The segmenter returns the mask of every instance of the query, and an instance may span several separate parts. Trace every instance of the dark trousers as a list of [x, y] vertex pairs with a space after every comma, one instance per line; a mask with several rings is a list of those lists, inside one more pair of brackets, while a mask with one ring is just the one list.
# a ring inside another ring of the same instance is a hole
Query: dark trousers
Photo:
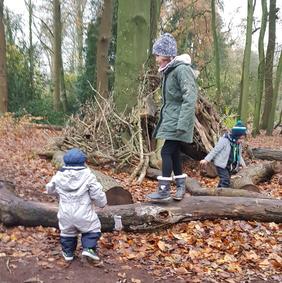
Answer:
[[165, 177], [171, 177], [172, 171], [173, 171], [175, 176], [180, 175], [182, 175], [182, 163], [180, 157], [180, 153], [181, 143], [180, 141], [166, 140], [165, 141], [161, 151], [162, 163], [162, 176]]
[[[82, 233], [81, 238], [82, 247], [85, 248], [97, 249], [97, 243], [100, 237], [101, 237], [101, 233], [99, 232], [95, 232], [97, 233]], [[76, 249], [77, 245], [77, 236], [73, 237], [60, 236], [60, 241], [62, 248], [63, 251], [67, 254], [73, 254]]]
[[230, 186], [230, 173], [228, 169], [227, 168], [223, 168], [216, 166], [218, 175], [220, 179], [218, 186], [219, 187], [225, 188], [229, 188]]

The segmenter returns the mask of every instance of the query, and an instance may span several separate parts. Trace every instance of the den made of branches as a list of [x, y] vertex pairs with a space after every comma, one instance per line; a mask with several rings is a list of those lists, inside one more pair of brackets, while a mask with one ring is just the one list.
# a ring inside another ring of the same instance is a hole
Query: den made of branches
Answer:
[[[130, 110], [126, 109], [121, 113], [116, 111], [116, 108], [112, 98], [104, 99], [93, 87], [92, 89], [95, 94], [94, 101], [89, 101], [81, 107], [79, 113], [70, 117], [67, 124], [63, 130], [61, 138], [57, 138], [48, 145], [44, 154], [52, 157], [55, 151], [64, 151], [70, 148], [77, 147], [85, 151], [87, 154], [89, 162], [96, 165], [103, 165], [107, 164], [118, 171], [126, 171], [131, 173], [130, 182], [137, 178], [137, 182], [141, 183], [146, 174], [147, 169], [150, 167], [159, 169], [161, 166], [161, 161], [159, 152], [162, 145], [162, 141], [157, 141], [152, 138], [152, 133], [155, 127], [158, 117], [158, 109], [160, 108], [158, 104], [158, 87], [153, 91], [148, 91], [148, 87], [152, 87], [152, 83], [145, 79], [140, 84], [137, 105]], [[219, 135], [224, 131], [219, 116], [209, 102], [200, 94], [198, 98], [196, 109], [196, 117], [194, 135], [194, 139], [192, 144], [183, 144], [182, 149], [183, 153], [193, 159], [200, 160], [211, 150], [217, 140]]]

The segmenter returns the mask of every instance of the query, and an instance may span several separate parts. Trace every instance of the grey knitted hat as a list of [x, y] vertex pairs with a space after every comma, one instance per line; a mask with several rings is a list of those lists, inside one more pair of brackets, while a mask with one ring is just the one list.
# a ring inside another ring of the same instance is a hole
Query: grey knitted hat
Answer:
[[177, 54], [177, 44], [175, 38], [169, 33], [165, 33], [159, 37], [153, 45], [153, 49], [152, 53], [155, 55], [171, 57], [175, 57]]

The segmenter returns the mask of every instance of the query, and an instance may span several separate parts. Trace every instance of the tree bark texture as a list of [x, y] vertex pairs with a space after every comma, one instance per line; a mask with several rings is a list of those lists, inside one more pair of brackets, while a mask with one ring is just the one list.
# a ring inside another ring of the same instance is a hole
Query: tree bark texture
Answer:
[[272, 162], [266, 162], [258, 164], [251, 165], [246, 168], [243, 169], [237, 174], [231, 178], [231, 186], [236, 189], [251, 190], [249, 191], [259, 192], [259, 188], [255, 185], [259, 183], [270, 179], [270, 177], [277, 173], [281, 172], [281, 164], [275, 161]]
[[107, 98], [109, 94], [108, 83], [108, 76], [110, 67], [108, 57], [109, 47], [111, 39], [111, 35], [113, 11], [113, 4], [112, 0], [104, 0], [104, 4], [99, 31], [99, 37], [97, 45], [97, 87], [100, 94], [105, 98]]
[[87, 0], [76, 0], [75, 3], [76, 7], [75, 12], [76, 10], [75, 19], [75, 31], [76, 39], [75, 37], [76, 48], [75, 53], [76, 51], [76, 59], [75, 57], [76, 66], [78, 73], [82, 71], [83, 65], [83, 24], [84, 26], [83, 20], [83, 16], [86, 3]]
[[266, 54], [265, 73], [265, 100], [263, 113], [262, 118], [262, 129], [266, 129], [271, 110], [271, 106], [273, 102], [273, 66], [275, 46], [276, 26], [276, 0], [270, 0], [269, 16], [269, 20], [268, 41]]
[[54, 54], [53, 52], [54, 60], [53, 58], [54, 66], [54, 95], [53, 100], [54, 110], [56, 111], [60, 111], [61, 104], [60, 103], [60, 93], [61, 83], [60, 85], [61, 77], [61, 15], [60, 0], [54, 0], [53, 3], [53, 14], [54, 36]]
[[257, 91], [255, 98], [254, 120], [253, 125], [253, 131], [252, 133], [255, 137], [259, 132], [260, 128], [261, 106], [262, 99], [263, 93], [264, 80], [265, 72], [265, 60], [264, 43], [264, 39], [267, 21], [267, 1], [261, 0], [262, 15], [261, 20], [261, 25], [258, 44], [259, 61], [258, 70]]
[[241, 84], [242, 83], [240, 99], [239, 111], [239, 115], [241, 119], [245, 123], [247, 122], [248, 114], [248, 106], [249, 86], [250, 82], [249, 81], [249, 77], [250, 61], [251, 53], [252, 31], [253, 15], [254, 11], [253, 6], [253, 0], [247, 0], [248, 4], [247, 25], [246, 38], [244, 54], [243, 63], [242, 80]]
[[118, 112], [123, 112], [125, 109], [128, 114], [131, 110], [137, 103], [139, 78], [142, 73], [142, 69], [147, 60], [149, 55], [148, 52], [150, 48], [150, 11], [151, 1], [147, 0], [125, 0], [119, 1], [118, 12], [117, 35], [117, 45], [116, 49], [114, 99]]
[[[205, 196], [201, 197], [187, 196], [180, 202], [173, 201], [165, 204], [142, 203], [114, 206], [109, 206], [97, 212], [102, 224], [102, 231], [114, 231], [114, 215], [120, 215], [122, 222], [124, 231], [136, 231], [145, 232], [167, 227], [175, 223], [186, 222], [197, 220], [203, 220], [226, 219], [259, 221], [282, 223], [282, 200], [263, 199], [219, 197], [213, 197]], [[26, 201], [14, 195], [12, 191], [12, 186], [4, 182], [0, 182], [0, 220], [4, 225], [9, 226], [21, 225], [24, 226], [33, 226], [58, 227], [57, 216], [57, 205], [49, 203], [39, 203], [31, 201]]]
[[282, 148], [281, 150], [277, 149], [265, 148], [248, 148], [248, 153], [251, 158], [261, 159], [268, 160], [273, 160], [282, 161]]
[[215, 67], [216, 87], [216, 91], [218, 96], [218, 100], [216, 101], [222, 101], [221, 92], [220, 73], [220, 63], [219, 48], [217, 32], [216, 17], [216, 7], [215, 0], [212, 0], [211, 3], [212, 18], [211, 16], [212, 23], [213, 43], [214, 47], [215, 63]]
[[0, 0], [0, 114], [8, 111], [8, 89], [7, 82], [6, 63], [6, 46], [5, 33], [3, 11], [4, 7], [3, 0]]
[[[281, 49], [278, 63], [276, 73], [276, 78], [274, 83], [273, 96], [273, 101], [271, 105], [271, 109], [268, 121], [267, 132], [268, 135], [271, 135], [273, 131], [275, 118], [276, 110], [277, 106], [277, 102], [279, 95], [279, 89], [282, 73], [282, 49]], [[281, 96], [281, 91], [280, 94]]]

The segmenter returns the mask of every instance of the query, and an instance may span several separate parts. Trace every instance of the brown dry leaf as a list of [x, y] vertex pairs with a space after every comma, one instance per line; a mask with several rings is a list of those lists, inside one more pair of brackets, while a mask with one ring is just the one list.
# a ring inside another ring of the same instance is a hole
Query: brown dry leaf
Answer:
[[239, 263], [229, 263], [227, 266], [227, 270], [231, 272], [240, 272], [241, 274], [242, 270], [240, 266]]
[[161, 241], [158, 241], [157, 245], [161, 251], [166, 251], [166, 243], [160, 240]]
[[126, 278], [126, 273], [118, 273], [118, 276], [122, 278]]
[[271, 265], [268, 259], [265, 259], [259, 262], [259, 266], [263, 269], [264, 269], [270, 266]]
[[137, 255], [132, 253], [129, 254], [125, 257], [130, 260], [131, 259], [133, 259], [137, 257]]
[[178, 268], [174, 268], [175, 272], [180, 275], [184, 275], [189, 273], [188, 272], [186, 268], [184, 267], [180, 267]]
[[269, 255], [268, 259], [270, 260], [274, 267], [279, 268], [277, 269], [282, 269], [282, 258], [278, 255], [273, 253]]
[[255, 252], [256, 251], [250, 250], [252, 251], [248, 251], [244, 253], [246, 258], [246, 259], [254, 261], [256, 261], [260, 258], [259, 257]]

